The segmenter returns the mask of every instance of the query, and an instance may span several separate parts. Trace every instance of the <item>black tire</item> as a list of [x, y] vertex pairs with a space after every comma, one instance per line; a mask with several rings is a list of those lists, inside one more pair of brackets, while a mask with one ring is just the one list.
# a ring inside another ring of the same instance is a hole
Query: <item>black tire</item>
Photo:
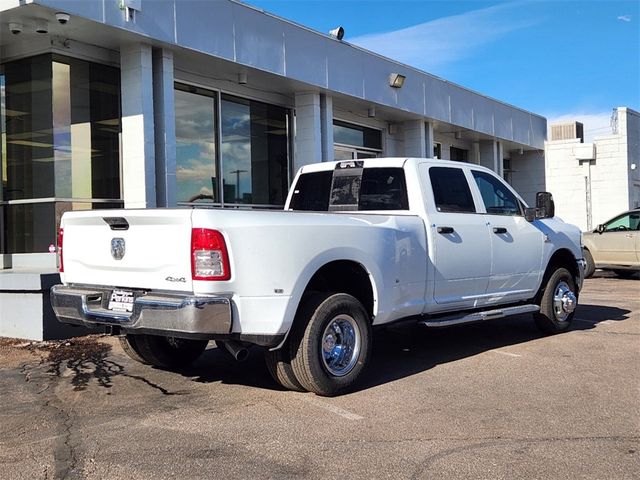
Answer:
[[560, 267], [555, 269], [544, 285], [544, 290], [540, 302], [540, 311], [534, 314], [535, 321], [539, 329], [546, 334], [556, 334], [566, 331], [569, 327], [575, 314], [575, 310], [568, 312], [562, 307], [562, 301], [557, 305], [553, 298], [558, 294], [558, 298], [570, 298], [568, 293], [562, 295], [566, 287], [573, 296], [575, 304], [574, 309], [577, 304], [577, 294], [574, 279], [570, 272], [564, 268]]
[[149, 364], [141, 355], [139, 351], [138, 347], [136, 343], [136, 335], [120, 335], [119, 338], [120, 344], [125, 353], [132, 359], [136, 361], [145, 364]]
[[593, 257], [589, 251], [590, 250], [584, 249], [583, 250], [583, 255], [585, 262], [586, 260], [586, 265], [584, 275], [585, 278], [590, 278], [594, 273], [596, 268], [595, 263]]
[[621, 278], [630, 279], [634, 277], [634, 275], [638, 272], [635, 270], [627, 270], [619, 269], [617, 270], [613, 270], [613, 271], [617, 276]]
[[[361, 303], [351, 295], [343, 294], [319, 293], [307, 296], [296, 317], [290, 340], [291, 363], [296, 378], [305, 389], [318, 395], [325, 396], [336, 395], [352, 387], [368, 363], [372, 348], [372, 339], [370, 319]], [[327, 352], [325, 348], [330, 348], [332, 352]]]
[[[142, 361], [140, 362], [162, 368], [171, 369], [186, 367], [195, 361], [204, 351], [208, 343], [208, 340], [195, 340], [142, 334], [137, 335], [126, 335], [126, 341], [132, 348], [124, 351], [135, 360]], [[136, 356], [130, 354], [132, 350]], [[136, 337], [131, 339], [128, 337]]]
[[269, 372], [276, 382], [285, 388], [292, 391], [302, 392], [306, 391], [297, 379], [290, 361], [289, 346], [287, 342], [283, 347], [275, 351], [265, 350], [265, 362]]

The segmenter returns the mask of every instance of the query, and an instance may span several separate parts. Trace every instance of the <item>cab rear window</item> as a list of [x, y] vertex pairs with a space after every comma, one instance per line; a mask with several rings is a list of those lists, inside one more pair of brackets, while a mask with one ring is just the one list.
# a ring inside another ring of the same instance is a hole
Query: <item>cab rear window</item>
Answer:
[[316, 211], [364, 211], [387, 210], [409, 210], [404, 170], [400, 168], [382, 168], [370, 167], [308, 173], [300, 176], [295, 186], [290, 206], [291, 210]]

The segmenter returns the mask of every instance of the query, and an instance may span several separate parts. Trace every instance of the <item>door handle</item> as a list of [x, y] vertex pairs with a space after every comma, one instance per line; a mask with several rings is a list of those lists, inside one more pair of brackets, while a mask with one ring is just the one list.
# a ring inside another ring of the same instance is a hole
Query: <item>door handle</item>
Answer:
[[437, 232], [441, 234], [449, 234], [454, 233], [454, 228], [452, 227], [447, 226], [443, 226], [441, 227], [437, 227]]
[[504, 234], [508, 233], [507, 228], [501, 227], [493, 227], [493, 233], [498, 234]]

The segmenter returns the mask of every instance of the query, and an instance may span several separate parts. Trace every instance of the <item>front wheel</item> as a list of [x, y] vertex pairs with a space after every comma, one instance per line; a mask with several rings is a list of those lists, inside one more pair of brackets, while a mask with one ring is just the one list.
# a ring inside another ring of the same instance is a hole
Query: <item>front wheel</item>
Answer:
[[354, 384], [367, 364], [370, 357], [372, 346], [371, 324], [365, 309], [357, 299], [347, 294], [321, 294], [312, 295], [307, 297], [298, 314], [295, 322], [290, 345], [291, 363], [296, 378], [304, 389], [322, 396], [332, 396], [342, 392]]
[[186, 367], [195, 361], [204, 351], [208, 343], [208, 340], [197, 340], [143, 334], [127, 335], [119, 338], [125, 352], [133, 359], [142, 363], [162, 368], [170, 369]]
[[594, 273], [596, 268], [594, 260], [592, 254], [587, 249], [583, 249], [583, 256], [586, 263], [584, 275], [585, 278], [590, 278]]
[[544, 288], [540, 303], [540, 311], [534, 314], [534, 317], [537, 325], [544, 333], [551, 334], [560, 333], [568, 329], [574, 316], [575, 310], [577, 306], [577, 293], [573, 277], [567, 269], [563, 268], [557, 268], [549, 278]]

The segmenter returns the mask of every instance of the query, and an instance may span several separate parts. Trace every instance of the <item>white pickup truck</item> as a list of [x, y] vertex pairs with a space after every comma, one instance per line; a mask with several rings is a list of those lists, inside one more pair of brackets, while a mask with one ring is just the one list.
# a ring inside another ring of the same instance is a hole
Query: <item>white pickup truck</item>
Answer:
[[572, 320], [584, 269], [579, 229], [554, 217], [551, 194], [538, 193], [538, 206], [530, 209], [514, 190], [491, 171], [477, 165], [429, 159], [381, 158], [372, 160], [322, 163], [303, 167], [296, 176], [283, 211], [267, 211], [196, 208], [67, 212], [62, 218], [59, 239], [60, 271], [63, 284], [52, 287], [51, 302], [61, 323], [107, 327], [107, 331], [120, 336], [125, 351], [137, 361], [165, 368], [176, 368], [193, 362], [204, 350], [209, 340], [225, 346], [238, 360], [246, 356], [248, 345], [265, 346], [266, 362], [273, 377], [285, 388], [332, 396], [352, 386], [368, 362], [372, 351], [372, 327], [402, 320], [440, 327], [531, 312], [544, 333], [564, 332]]

